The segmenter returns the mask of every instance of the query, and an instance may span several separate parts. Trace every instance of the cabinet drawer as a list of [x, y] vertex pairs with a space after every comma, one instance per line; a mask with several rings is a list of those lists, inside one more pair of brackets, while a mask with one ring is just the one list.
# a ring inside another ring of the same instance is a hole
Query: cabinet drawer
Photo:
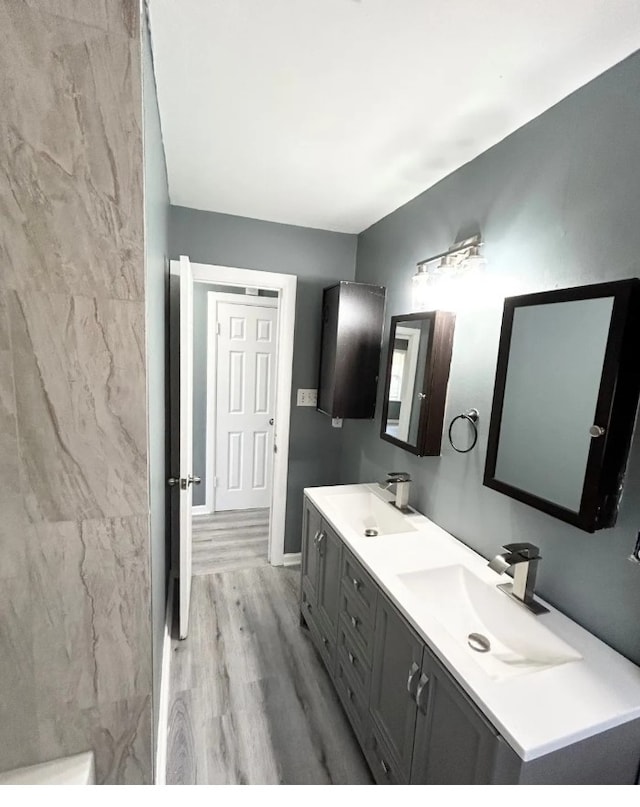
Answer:
[[346, 591], [343, 583], [342, 587], [340, 601], [340, 619], [348, 624], [351, 634], [356, 637], [361, 646], [369, 666], [371, 664], [373, 647], [374, 623], [369, 620], [366, 612], [359, 601], [353, 597], [352, 593], [347, 588]]
[[367, 704], [371, 673], [369, 661], [362, 649], [361, 643], [352, 636], [349, 624], [342, 615], [339, 623], [338, 632], [338, 647], [337, 651], [339, 661], [350, 671], [350, 676], [367, 695]]
[[335, 638], [325, 628], [322, 621], [317, 618], [312, 605], [308, 600], [304, 591], [303, 592], [301, 607], [301, 611], [309, 630], [311, 638], [327, 669], [333, 678], [335, 670], [336, 646]]
[[368, 698], [366, 692], [351, 679], [350, 671], [346, 667], [340, 655], [337, 656], [336, 667], [335, 686], [360, 743], [364, 744], [367, 730], [368, 714]]
[[345, 550], [343, 554], [342, 573], [342, 591], [351, 594], [350, 599], [360, 607], [361, 618], [373, 624], [375, 617], [375, 613], [377, 594], [377, 586], [362, 566], [349, 551]]
[[379, 734], [374, 724], [370, 722], [365, 742], [364, 752], [376, 783], [380, 785], [387, 784], [401, 785], [409, 783], [402, 775], [400, 767], [396, 762], [391, 753]]
[[308, 586], [308, 584], [303, 578], [301, 590], [300, 611], [308, 626], [310, 620], [315, 621], [315, 610], [311, 601], [313, 599], [313, 595]]

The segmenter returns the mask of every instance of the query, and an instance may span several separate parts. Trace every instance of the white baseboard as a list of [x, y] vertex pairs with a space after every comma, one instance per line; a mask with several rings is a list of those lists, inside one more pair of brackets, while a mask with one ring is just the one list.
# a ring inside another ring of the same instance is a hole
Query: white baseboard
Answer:
[[301, 553], [300, 552], [296, 553], [285, 553], [283, 556], [283, 565], [288, 566], [300, 564], [301, 560]]
[[169, 716], [170, 681], [171, 645], [171, 633], [173, 610], [174, 576], [170, 577], [165, 620], [159, 700], [159, 713], [157, 734], [155, 780], [155, 785], [166, 785], [166, 772]]
[[192, 506], [192, 516], [205, 515], [210, 514], [211, 512], [210, 508], [206, 505], [198, 505], [196, 506]]

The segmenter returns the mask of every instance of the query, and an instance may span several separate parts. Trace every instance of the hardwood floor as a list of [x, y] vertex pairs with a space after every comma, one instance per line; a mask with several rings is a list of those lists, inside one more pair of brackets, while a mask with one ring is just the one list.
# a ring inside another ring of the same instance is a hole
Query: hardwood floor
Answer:
[[204, 516], [194, 516], [192, 544], [193, 574], [198, 575], [230, 570], [267, 565], [269, 522], [269, 508], [247, 510], [225, 511]]
[[194, 577], [192, 587], [191, 634], [184, 641], [172, 640], [171, 696], [167, 768], [167, 784], [372, 784], [371, 775], [327, 674], [310, 641], [306, 629], [300, 627], [298, 610], [299, 568], [263, 566]]

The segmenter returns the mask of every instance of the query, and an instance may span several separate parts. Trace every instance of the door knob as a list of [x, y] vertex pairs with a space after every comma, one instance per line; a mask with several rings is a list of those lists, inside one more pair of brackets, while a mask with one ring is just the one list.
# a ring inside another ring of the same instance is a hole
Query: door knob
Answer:
[[269, 425], [274, 425], [274, 418], [270, 418], [269, 421]]
[[186, 490], [190, 484], [200, 484], [201, 480], [199, 477], [189, 476], [186, 478], [179, 478], [171, 477], [167, 480], [167, 484], [172, 487], [179, 484], [181, 490]]
[[605, 433], [605, 428], [597, 425], [592, 425], [589, 430], [589, 434], [593, 437], [602, 437]]

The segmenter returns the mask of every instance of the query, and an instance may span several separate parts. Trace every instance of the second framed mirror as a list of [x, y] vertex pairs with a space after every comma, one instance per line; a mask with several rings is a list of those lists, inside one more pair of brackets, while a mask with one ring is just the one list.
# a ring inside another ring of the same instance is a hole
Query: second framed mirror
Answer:
[[419, 456], [436, 456], [440, 454], [444, 413], [454, 333], [455, 316], [452, 312], [432, 311], [394, 316], [391, 321], [381, 428], [381, 438]]

